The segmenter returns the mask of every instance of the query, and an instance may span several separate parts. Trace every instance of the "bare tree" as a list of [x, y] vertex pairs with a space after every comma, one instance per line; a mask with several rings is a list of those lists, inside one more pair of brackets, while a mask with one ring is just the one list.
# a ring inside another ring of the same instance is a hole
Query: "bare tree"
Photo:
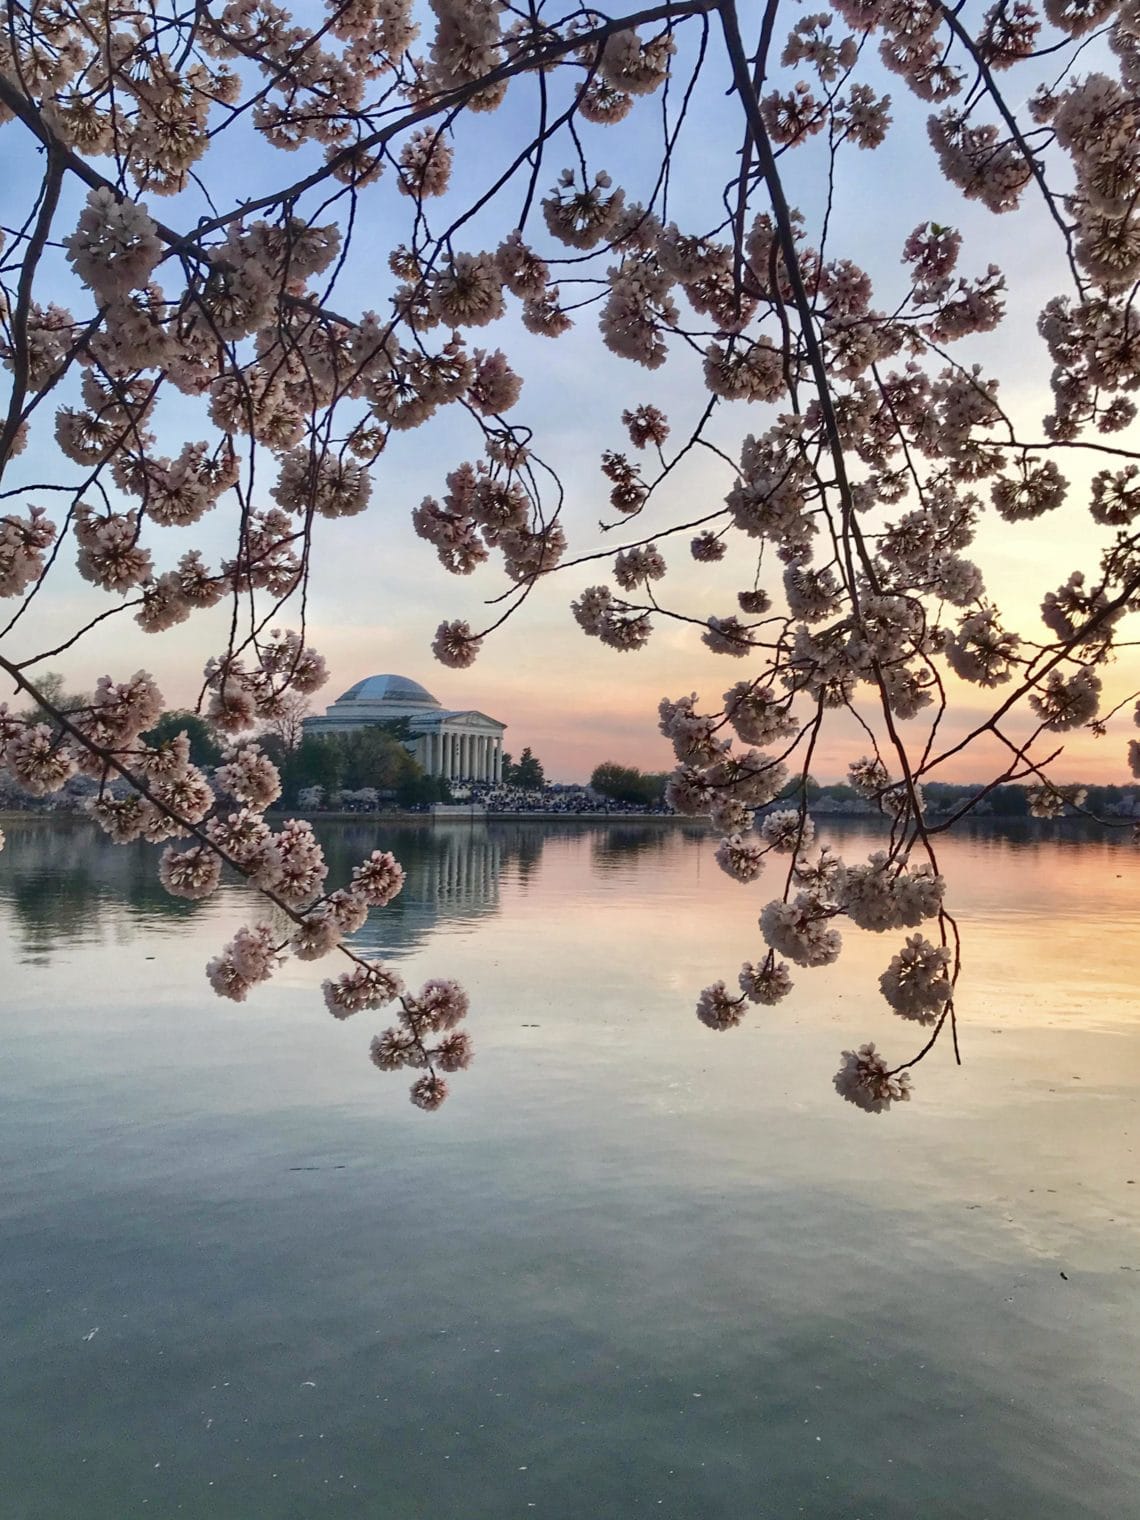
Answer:
[[263, 721], [261, 732], [276, 739], [285, 755], [291, 755], [297, 748], [304, 734], [303, 723], [311, 711], [311, 703], [307, 695], [300, 692], [290, 691], [283, 696], [277, 713]]

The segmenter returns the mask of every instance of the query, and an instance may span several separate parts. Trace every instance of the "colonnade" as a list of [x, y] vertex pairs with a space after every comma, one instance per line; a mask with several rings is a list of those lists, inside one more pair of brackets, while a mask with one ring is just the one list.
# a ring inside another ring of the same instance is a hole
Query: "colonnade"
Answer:
[[502, 738], [498, 735], [481, 734], [470, 730], [450, 730], [442, 728], [422, 734], [424, 767], [429, 775], [439, 775], [451, 780], [468, 780], [497, 784], [502, 780]]
[[501, 867], [501, 847], [499, 841], [475, 834], [471, 827], [448, 831], [436, 836], [443, 846], [439, 853], [428, 860], [423, 867], [430, 875], [423, 897], [440, 905], [470, 909], [494, 909], [498, 904]]

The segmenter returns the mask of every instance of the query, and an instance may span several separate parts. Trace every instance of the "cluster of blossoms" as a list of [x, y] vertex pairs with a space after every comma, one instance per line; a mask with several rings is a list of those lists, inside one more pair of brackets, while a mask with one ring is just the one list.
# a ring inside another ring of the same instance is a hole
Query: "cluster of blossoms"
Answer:
[[101, 187], [91, 191], [75, 232], [65, 242], [69, 260], [80, 280], [91, 289], [102, 303], [112, 302], [145, 287], [163, 251], [154, 223], [141, 206], [127, 198], [117, 198], [111, 188]]
[[609, 647], [621, 651], [632, 651], [643, 647], [651, 633], [651, 622], [648, 614], [617, 598], [604, 586], [590, 587], [572, 603], [573, 614], [580, 627]]
[[450, 1074], [467, 1068], [471, 1059], [471, 1042], [466, 1032], [458, 1028], [468, 1011], [468, 1000], [464, 990], [453, 981], [436, 979], [427, 981], [415, 997], [402, 996], [398, 1024], [372, 1039], [371, 1059], [380, 1070], [390, 1071], [408, 1067], [426, 1072], [412, 1084], [411, 1099], [415, 1105], [426, 1110], [438, 1109], [448, 1094], [448, 1085], [440, 1072]]
[[[241, 1003], [289, 957], [315, 961], [343, 948], [353, 961], [352, 969], [323, 983], [326, 1006], [339, 1019], [402, 999], [401, 1021], [410, 1039], [405, 1060], [380, 1060], [377, 1049], [389, 1050], [391, 1030], [373, 1043], [373, 1060], [384, 1069], [408, 1063], [426, 1071], [412, 1088], [412, 1102], [423, 1108], [438, 1108], [448, 1090], [439, 1072], [452, 1073], [469, 1065], [471, 1048], [467, 1035], [451, 1032], [467, 1010], [466, 994], [453, 982], [429, 982], [418, 999], [403, 998], [403, 984], [393, 969], [359, 959], [344, 942], [362, 927], [372, 909], [385, 907], [400, 893], [406, 875], [392, 853], [377, 850], [354, 868], [347, 886], [327, 891], [328, 865], [310, 823], [291, 819], [274, 831], [263, 814], [282, 792], [278, 771], [249, 733], [236, 740], [210, 776], [190, 762], [190, 743], [185, 731], [150, 744], [145, 736], [165, 710], [162, 695], [148, 673], [139, 671], [127, 683], [101, 678], [91, 699], [58, 714], [52, 723], [17, 718], [0, 705], [0, 763], [23, 789], [36, 797], [59, 791], [79, 771], [100, 783], [87, 809], [114, 842], [182, 840], [164, 849], [157, 869], [162, 886], [173, 896], [197, 902], [218, 890], [225, 864], [269, 897], [279, 913], [294, 921], [290, 930], [266, 921], [242, 927], [205, 969], [216, 995]], [[302, 682], [316, 679], [320, 659], [292, 634], [280, 634], [265, 645], [257, 677], [231, 669], [253, 691], [300, 669]], [[233, 708], [217, 727], [234, 730]], [[256, 706], [249, 706], [245, 729], [255, 722]], [[445, 1035], [435, 1046], [425, 1040], [431, 1032]]]
[[0, 597], [19, 596], [38, 580], [45, 568], [44, 552], [55, 541], [56, 529], [41, 507], [31, 507], [25, 517], [10, 515], [0, 518]]
[[[704, 444], [729, 470], [714, 500], [609, 552], [614, 585], [589, 585], [571, 605], [579, 628], [613, 650], [638, 651], [670, 617], [697, 625], [703, 647], [745, 673], [708, 714], [691, 698], [661, 704], [677, 764], [667, 796], [679, 814], [710, 816], [723, 836], [716, 858], [733, 879], [750, 883], [777, 854], [786, 889], [760, 916], [769, 951], [741, 971], [739, 999], [719, 985], [702, 995], [701, 1019], [720, 1030], [787, 994], [788, 966], [828, 964], [840, 951], [839, 918], [878, 933], [939, 920], [942, 944], [911, 936], [879, 982], [896, 1013], [941, 1028], [956, 970], [919, 778], [939, 765], [938, 728], [961, 683], [1007, 699], [987, 726], [1036, 780], [1030, 806], [1044, 817], [1073, 800], [1038, 770], [1036, 737], [1102, 729], [1103, 675], [1140, 600], [1140, 472], [1126, 441], [1140, 387], [1140, 25], [1134, 0], [1022, 0], [979, 17], [940, 5], [848, 0], [796, 16], [782, 37], [780, 6], [769, 7], [753, 61], [730, 6], [709, 33], [706, 0], [680, 1], [661, 22], [460, 0], [327, 0], [323, 19], [265, 0], [204, 7], [59, 4], [13, 9], [0, 48], [0, 119], [43, 159], [45, 182], [0, 270], [0, 358], [12, 377], [0, 470], [24, 458], [43, 417], [73, 478], [48, 519], [34, 469], [0, 515], [0, 590], [18, 620], [62, 559], [110, 603], [82, 632], [120, 609], [155, 636], [229, 603], [231, 637], [204, 672], [206, 721], [231, 746], [212, 779], [191, 763], [186, 741], [145, 742], [163, 704], [148, 676], [101, 685], [90, 703], [31, 724], [0, 712], [0, 758], [18, 784], [42, 796], [80, 772], [101, 783], [93, 811], [113, 839], [167, 841], [160, 876], [175, 895], [208, 896], [228, 861], [294, 918], [289, 931], [245, 930], [211, 966], [216, 989], [240, 999], [288, 953], [309, 960], [331, 953], [400, 888], [396, 865], [376, 857], [334, 893], [311, 829], [265, 822], [282, 782], [253, 732], [324, 681], [324, 663], [299, 634], [266, 634], [287, 599], [303, 600], [319, 537], [377, 506], [379, 462], [390, 441], [447, 411], [474, 426], [477, 446], [413, 512], [413, 525], [449, 572], [467, 577], [498, 561], [514, 608], [568, 557], [560, 509], [548, 510], [520, 367], [490, 336], [513, 322], [543, 341], [594, 321], [607, 352], [648, 372], [688, 353], [702, 394], [691, 431], [645, 400], [619, 412], [630, 449], [601, 451], [608, 531], [655, 512], [684, 456]], [[954, 346], [995, 331], [1005, 318], [1006, 277], [942, 222], [920, 221], [899, 248], [900, 288], [887, 292], [842, 251], [831, 207], [818, 230], [787, 200], [788, 154], [873, 152], [920, 113], [940, 171], [965, 196], [1001, 215], [1037, 196], [1059, 231], [1063, 289], [1040, 312], [1053, 406], [1036, 443], [1007, 414], [997, 378]], [[1039, 599], [1045, 638], [1008, 626], [969, 552], [985, 513], [998, 533], [1073, 513], [1083, 493], [1096, 531], [1112, 536], [1095, 571], [1075, 570]], [[814, 848], [805, 772], [823, 725], [846, 710], [895, 758], [856, 761], [850, 785], [891, 822], [889, 848], [859, 865]], [[465, 1048], [442, 992], [407, 1000], [390, 971], [359, 962], [325, 993], [337, 1016], [403, 998], [404, 1016], [377, 1064], [420, 1065], [417, 1103], [435, 1107]], [[707, 223], [681, 224], [668, 189], [696, 115], [712, 30], [722, 34], [741, 115], [743, 156]], [[495, 111], [518, 80], [540, 78], [541, 119], [508, 168], [456, 203], [484, 165], [466, 157], [465, 114]], [[642, 199], [587, 156], [599, 138], [645, 104], [666, 120], [661, 171]], [[221, 211], [206, 190], [213, 163], [246, 132], [252, 168], [302, 149], [306, 172]], [[362, 239], [378, 310], [346, 311], [336, 295], [367, 197], [405, 217], [390, 248]], [[680, 532], [703, 585], [727, 583], [728, 602], [681, 614], [668, 604], [665, 535]], [[875, 1111], [910, 1091], [867, 1045], [846, 1055], [839, 1091]], [[486, 634], [462, 618], [443, 618], [431, 648], [449, 668], [470, 666]], [[1047, 56], [1053, 82], [1009, 101], [997, 81]], [[1066, 448], [1093, 432], [1107, 461], [1086, 490]], [[169, 540], [206, 520], [233, 540], [216, 558]], [[167, 227], [156, 206], [203, 189], [198, 218]], [[894, 101], [860, 71], [871, 54], [911, 98]], [[1001, 727], [1006, 706], [1028, 712], [1035, 738], [1023, 747]], [[159, 442], [192, 415], [195, 441]]]
[[915, 925], [939, 913], [944, 891], [944, 880], [924, 864], [912, 872], [902, 867], [885, 852], [874, 852], [865, 866], [847, 866], [836, 880], [836, 893], [843, 910], [859, 927], [877, 932]]
[[[797, 889], [767, 903], [758, 922], [768, 951], [758, 963], [744, 963], [739, 975], [740, 996], [732, 996], [722, 981], [703, 989], [696, 1010], [701, 1023], [722, 1032], [742, 1022], [748, 1001], [770, 1007], [786, 996], [793, 986], [786, 961], [808, 968], [829, 965], [838, 959], [843, 945], [837, 921], [844, 916], [861, 929], [882, 932], [943, 918], [944, 879], [926, 862], [912, 869], [893, 851], [874, 851], [865, 864], [845, 863], [825, 845], [813, 856], [815, 822], [803, 807], [762, 810], [781, 789], [786, 772], [782, 764], [749, 750], [734, 758], [731, 737], [721, 737], [725, 729], [746, 733], [770, 738], [787, 733], [788, 716], [774, 701], [771, 689], [757, 691], [742, 683], [725, 694], [725, 710], [720, 716], [697, 713], [695, 696], [661, 702], [661, 731], [672, 740], [680, 765], [669, 785], [669, 798], [680, 811], [705, 814], [728, 831], [716, 850], [716, 861], [732, 879], [748, 884], [760, 874], [770, 853], [790, 858], [789, 884]], [[953, 971], [950, 951], [914, 934], [879, 979], [885, 1001], [901, 1017], [923, 1024], [939, 1024], [952, 1010]], [[910, 1094], [909, 1075], [898, 1078], [866, 1047], [854, 1057], [849, 1054], [835, 1084], [846, 1097], [875, 1111]], [[893, 815], [905, 814], [908, 805], [878, 758], [853, 762], [850, 773], [853, 786]]]
[[893, 1102], [909, 1101], [912, 1090], [910, 1073], [902, 1070], [891, 1070], [872, 1042], [868, 1042], [855, 1051], [843, 1052], [843, 1063], [834, 1079], [835, 1088], [842, 1097], [867, 1112], [878, 1113], [886, 1111]]
[[947, 948], [934, 945], [919, 934], [907, 938], [904, 948], [893, 959], [880, 979], [880, 987], [889, 1005], [902, 1016], [924, 1024], [933, 1023], [942, 1014], [950, 999], [951, 989], [948, 973], [950, 954]]
[[514, 581], [524, 582], [555, 568], [565, 549], [565, 536], [558, 520], [545, 523], [536, 518], [536, 509], [522, 482], [496, 465], [464, 463], [446, 477], [448, 489], [442, 503], [428, 496], [412, 514], [416, 532], [434, 546], [442, 564], [451, 572], [467, 576], [497, 548], [502, 554], [505, 569]]

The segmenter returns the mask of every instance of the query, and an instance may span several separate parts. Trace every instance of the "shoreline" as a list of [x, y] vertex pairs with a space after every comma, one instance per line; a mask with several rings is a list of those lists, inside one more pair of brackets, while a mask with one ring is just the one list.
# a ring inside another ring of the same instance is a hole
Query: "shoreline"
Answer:
[[[289, 817], [316, 823], [361, 823], [370, 822], [401, 825], [470, 826], [499, 822], [520, 823], [572, 823], [694, 827], [714, 830], [709, 817], [678, 814], [537, 810], [474, 813], [458, 812], [439, 814], [392, 809], [369, 811], [295, 809], [271, 809], [266, 815], [268, 821], [278, 824]], [[965, 817], [958, 822], [963, 825], [989, 824], [1051, 825], [1082, 824], [1118, 830], [1140, 822], [1130, 817], [1100, 820], [1074, 816], [1051, 819], [1039, 819], [1011, 813], [992, 813]], [[71, 819], [94, 823], [82, 808], [7, 808], [0, 808], [0, 826], [38, 819]], [[808, 810], [818, 827], [832, 820], [872, 825], [890, 822], [880, 814], [831, 810], [819, 812]]]
[[[496, 821], [521, 822], [546, 822], [569, 821], [665, 824], [710, 824], [709, 819], [676, 814], [650, 814], [611, 812], [534, 810], [528, 811], [500, 811], [479, 813], [457, 812], [438, 815], [397, 809], [360, 811], [340, 810], [274, 809], [267, 810], [266, 819], [276, 823], [289, 817], [316, 823], [323, 822], [347, 823], [371, 821], [407, 824], [483, 824]], [[94, 822], [82, 808], [0, 808], [0, 823], [47, 817], [76, 819]]]

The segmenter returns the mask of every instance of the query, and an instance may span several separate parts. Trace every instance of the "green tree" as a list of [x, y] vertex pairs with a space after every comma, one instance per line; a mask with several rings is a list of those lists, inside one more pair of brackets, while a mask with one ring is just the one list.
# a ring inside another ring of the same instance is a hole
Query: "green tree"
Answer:
[[809, 804], [820, 795], [822, 787], [810, 773], [805, 776], [796, 776], [788, 782], [775, 800], [779, 802], [786, 802], [798, 805], [805, 799]]
[[[36, 688], [53, 708], [66, 715], [91, 704], [91, 694], [71, 692], [67, 689], [65, 677], [58, 671], [45, 671], [42, 675], [29, 677]], [[17, 715], [27, 722], [52, 724], [50, 718], [36, 703], [29, 703]]]
[[529, 746], [523, 749], [518, 763], [507, 768], [508, 757], [504, 755], [504, 778], [509, 784], [528, 789], [542, 789], [546, 783], [542, 764], [533, 754]]
[[283, 788], [286, 798], [294, 800], [298, 792], [307, 787], [320, 786], [327, 792], [337, 789], [342, 784], [343, 756], [340, 745], [327, 736], [306, 735], [292, 753], [285, 756], [282, 771]]
[[362, 728], [343, 736], [335, 736], [332, 741], [342, 745], [344, 758], [341, 785], [350, 789], [374, 787], [381, 791], [397, 789], [402, 782], [424, 773], [404, 744], [388, 730], [387, 726], [378, 724]]
[[854, 788], [844, 783], [838, 783], [830, 785], [823, 786], [820, 793], [820, 798], [845, 807], [859, 803], [862, 799]]
[[990, 794], [989, 800], [994, 813], [1008, 816], [1025, 817], [1029, 816], [1029, 804], [1027, 788], [1012, 783], [996, 787]]
[[291, 800], [301, 789], [319, 785], [328, 793], [339, 789], [356, 790], [371, 787], [381, 792], [392, 792], [399, 796], [402, 788], [412, 788], [416, 800], [442, 800], [436, 787], [434, 795], [421, 797], [416, 789], [421, 780], [430, 780], [399, 737], [392, 730], [398, 725], [374, 724], [342, 734], [304, 735], [293, 752], [279, 755], [268, 742], [265, 747], [282, 769], [284, 795]]
[[447, 802], [451, 800], [451, 790], [446, 777], [428, 775], [421, 770], [418, 775], [408, 777], [397, 786], [396, 791], [398, 804], [402, 807], [411, 807], [432, 804], [438, 802]]
[[162, 715], [152, 729], [142, 735], [144, 742], [155, 747], [185, 732], [189, 738], [191, 763], [202, 768], [212, 768], [221, 762], [222, 750], [205, 721], [196, 713], [186, 710], [173, 710]]
[[401, 741], [407, 741], [413, 739], [413, 733], [410, 719], [406, 717], [378, 721], [369, 726]]
[[603, 762], [596, 767], [591, 777], [590, 786], [596, 792], [617, 801], [640, 805], [653, 806], [663, 802], [668, 773], [645, 773], [636, 768], [622, 766], [613, 762]]

